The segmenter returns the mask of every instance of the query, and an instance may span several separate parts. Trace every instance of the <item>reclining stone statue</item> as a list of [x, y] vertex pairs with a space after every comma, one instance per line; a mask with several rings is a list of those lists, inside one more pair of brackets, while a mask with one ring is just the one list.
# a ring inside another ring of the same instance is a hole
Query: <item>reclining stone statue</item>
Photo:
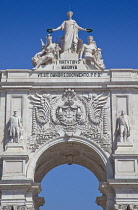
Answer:
[[41, 51], [37, 53], [36, 54], [32, 59], [32, 62], [35, 67], [34, 69], [33, 67], [34, 70], [39, 68], [41, 64], [42, 65], [46, 65], [49, 64], [54, 63], [55, 60], [59, 58], [59, 54], [60, 48], [58, 44], [54, 43], [52, 43], [52, 36], [50, 36], [49, 33], [46, 37], [46, 45], [43, 46], [42, 51]]
[[82, 55], [84, 55], [84, 62], [89, 65], [91, 65], [92, 64], [100, 69], [104, 69], [105, 67], [102, 59], [100, 58], [102, 57], [101, 54], [101, 50], [99, 47], [98, 49], [94, 40], [93, 42], [93, 38], [92, 36], [88, 36], [87, 41], [88, 39], [88, 43], [87, 44], [83, 44], [82, 47], [82, 49], [80, 55], [80, 60], [82, 59]]

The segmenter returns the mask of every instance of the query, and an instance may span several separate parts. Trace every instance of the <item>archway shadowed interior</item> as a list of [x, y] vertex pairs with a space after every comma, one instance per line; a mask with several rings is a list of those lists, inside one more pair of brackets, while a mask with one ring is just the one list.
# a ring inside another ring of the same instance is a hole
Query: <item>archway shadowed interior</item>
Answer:
[[41, 181], [46, 174], [52, 169], [57, 166], [64, 164], [77, 164], [85, 167], [91, 171], [98, 178], [99, 182], [103, 182], [107, 180], [107, 177], [111, 175], [111, 174], [107, 176], [108, 166], [109, 162], [105, 163], [105, 160], [102, 159], [104, 158], [93, 149], [89, 147], [89, 146], [79, 142], [71, 141], [66, 141], [54, 145], [50, 147], [43, 152], [38, 159], [36, 163], [35, 172], [34, 178], [35, 182], [41, 182]]

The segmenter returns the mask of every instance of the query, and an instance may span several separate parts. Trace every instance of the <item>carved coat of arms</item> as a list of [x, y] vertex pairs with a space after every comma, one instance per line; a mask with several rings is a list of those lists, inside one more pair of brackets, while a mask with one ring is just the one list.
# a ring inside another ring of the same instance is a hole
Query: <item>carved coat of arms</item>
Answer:
[[36, 93], [35, 95], [30, 95], [32, 101], [33, 106], [32, 115], [33, 117], [32, 122], [32, 143], [39, 145], [50, 139], [56, 138], [62, 136], [78, 136], [103, 143], [103, 141], [109, 144], [109, 137], [107, 125], [106, 104], [108, 99], [108, 95], [92, 93], [85, 95], [76, 94], [74, 90], [70, 89], [66, 89], [62, 95], [58, 95], [54, 96], [49, 94], [40, 94]]

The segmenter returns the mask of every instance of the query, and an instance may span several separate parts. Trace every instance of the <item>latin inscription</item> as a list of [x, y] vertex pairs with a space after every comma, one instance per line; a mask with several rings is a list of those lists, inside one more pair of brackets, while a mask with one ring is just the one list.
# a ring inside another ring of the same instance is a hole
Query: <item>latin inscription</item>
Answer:
[[61, 69], [77, 69], [77, 66], [71, 66], [65, 65], [67, 66], [61, 66]]
[[[65, 77], [101, 77], [102, 75], [102, 73], [100, 72], [43, 72], [45, 73], [41, 72], [43, 73], [38, 73], [38, 77]], [[56, 65], [60, 65], [60, 69], [65, 70], [77, 70], [78, 68], [79, 63], [80, 65], [80, 61], [78, 60], [58, 60], [57, 62], [56, 60]]]
[[67, 64], [68, 65], [75, 65], [80, 63], [80, 61], [78, 60], [59, 60], [58, 63], [63, 65]]
[[38, 77], [42, 77], [40, 78], [45, 77], [101, 77], [102, 75], [102, 73], [100, 72], [46, 72], [42, 73], [38, 73]]

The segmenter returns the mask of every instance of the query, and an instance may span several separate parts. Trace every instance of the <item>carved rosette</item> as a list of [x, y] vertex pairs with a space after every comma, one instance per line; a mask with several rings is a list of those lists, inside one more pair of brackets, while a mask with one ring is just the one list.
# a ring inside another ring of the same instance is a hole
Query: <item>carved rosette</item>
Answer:
[[33, 105], [32, 110], [32, 135], [29, 140], [31, 146], [34, 150], [38, 148], [41, 144], [43, 144], [49, 140], [57, 138], [61, 136], [70, 138], [72, 136], [76, 136], [86, 138], [94, 142], [104, 149], [110, 152], [111, 147], [110, 138], [107, 125], [106, 104], [108, 99], [108, 95], [101, 94], [99, 95], [92, 93], [84, 96], [75, 93], [75, 91], [71, 89], [67, 89], [62, 95], [58, 95], [54, 96], [49, 94], [43, 94], [41, 95], [37, 93], [34, 95], [30, 95], [31, 101]]

